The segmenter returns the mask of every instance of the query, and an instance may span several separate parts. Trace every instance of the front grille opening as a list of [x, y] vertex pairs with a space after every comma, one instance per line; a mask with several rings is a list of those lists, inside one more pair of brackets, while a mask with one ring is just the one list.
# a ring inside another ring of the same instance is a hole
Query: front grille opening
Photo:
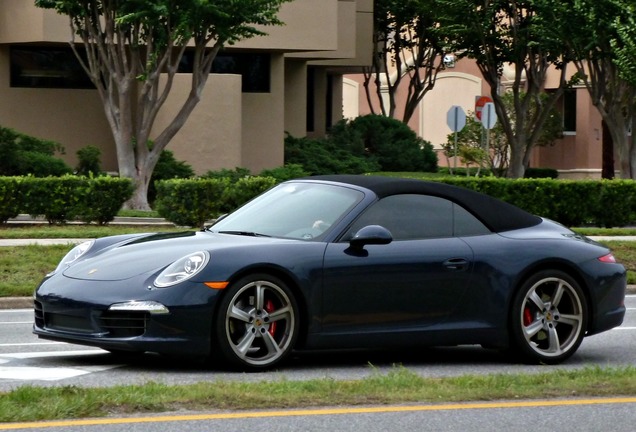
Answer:
[[141, 336], [145, 332], [149, 316], [147, 312], [113, 311], [104, 311], [99, 319], [100, 327], [107, 333], [106, 337], [120, 338]]
[[41, 302], [37, 301], [34, 301], [34, 315], [35, 323], [38, 328], [43, 328], [44, 326], [44, 315], [43, 308]]

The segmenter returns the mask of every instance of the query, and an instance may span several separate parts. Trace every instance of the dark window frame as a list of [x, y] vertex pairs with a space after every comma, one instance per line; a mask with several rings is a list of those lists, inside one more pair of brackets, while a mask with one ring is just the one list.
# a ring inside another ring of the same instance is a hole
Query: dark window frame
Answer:
[[[9, 49], [10, 53], [10, 86], [14, 88], [92, 89], [96, 88], [76, 57], [71, 48], [67, 46], [47, 46], [11, 45]], [[78, 49], [79, 54], [83, 56], [83, 49]]]
[[[48, 88], [71, 89], [95, 89], [95, 87], [77, 59], [72, 49], [68, 46], [14, 45], [10, 45], [10, 86], [16, 88]], [[212, 73], [225, 74], [223, 73], [242, 75], [242, 93], [271, 93], [271, 55], [262, 53], [221, 53], [217, 55], [213, 64]], [[178, 73], [192, 73], [192, 68], [188, 66], [188, 60], [193, 56], [193, 51], [189, 50], [184, 57]], [[77, 48], [81, 56], [84, 50]]]

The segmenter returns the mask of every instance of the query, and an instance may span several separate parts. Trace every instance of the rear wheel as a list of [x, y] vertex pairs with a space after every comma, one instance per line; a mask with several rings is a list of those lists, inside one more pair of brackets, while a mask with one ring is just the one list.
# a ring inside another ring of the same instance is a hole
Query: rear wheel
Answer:
[[260, 274], [246, 277], [233, 284], [224, 295], [215, 322], [216, 340], [219, 347], [212, 347], [213, 350], [218, 349], [225, 360], [234, 366], [242, 369], [257, 370], [270, 368], [286, 358], [291, 351], [298, 334], [299, 324], [297, 303], [291, 290], [279, 279], [269, 275]]
[[588, 316], [588, 311], [584, 293], [576, 281], [564, 272], [553, 270], [539, 272], [526, 281], [515, 297], [512, 310], [511, 321], [513, 343], [523, 360], [532, 363], [558, 364], [573, 355], [580, 345], [585, 334]]

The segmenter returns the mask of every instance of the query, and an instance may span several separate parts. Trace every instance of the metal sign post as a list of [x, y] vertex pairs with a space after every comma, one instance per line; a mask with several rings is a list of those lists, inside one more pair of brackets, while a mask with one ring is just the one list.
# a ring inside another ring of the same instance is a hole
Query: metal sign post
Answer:
[[458, 132], [462, 130], [466, 124], [466, 115], [464, 111], [461, 106], [453, 105], [447, 113], [447, 123], [449, 127], [454, 133], [454, 163], [453, 168], [456, 169], [457, 167], [457, 152]]

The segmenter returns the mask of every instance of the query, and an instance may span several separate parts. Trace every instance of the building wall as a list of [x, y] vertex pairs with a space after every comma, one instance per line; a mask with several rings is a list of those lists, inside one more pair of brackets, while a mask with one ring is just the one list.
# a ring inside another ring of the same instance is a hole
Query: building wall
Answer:
[[0, 126], [7, 127], [44, 139], [48, 139], [62, 143], [66, 151], [65, 159], [72, 167], [77, 164], [76, 151], [90, 144], [102, 148], [102, 162], [104, 169], [112, 170], [116, 166], [116, 159], [113, 151], [106, 151], [114, 146], [110, 129], [105, 117], [101, 102], [95, 90], [79, 90], [28, 88], [10, 88], [9, 49], [7, 45], [0, 45]]
[[[313, 60], [317, 78], [315, 87], [310, 88], [315, 104], [312, 108], [319, 133], [324, 133], [329, 122], [341, 118], [341, 68], [365, 64], [369, 57], [370, 49], [373, 0], [295, 0], [282, 6], [279, 16], [285, 25], [262, 28], [269, 35], [242, 41], [227, 49], [231, 52], [263, 52], [271, 54], [271, 72], [270, 93], [242, 93], [239, 76], [215, 75], [210, 77], [199, 105], [168, 148], [175, 152], [176, 157], [191, 164], [198, 173], [224, 168], [245, 167], [255, 172], [282, 165], [284, 156], [283, 145], [285, 130], [299, 137], [307, 133], [307, 63]], [[36, 8], [31, 0], [1, 0], [0, 5], [0, 125], [59, 142], [68, 150], [65, 158], [71, 165], [76, 163], [75, 151], [91, 143], [101, 148], [103, 169], [117, 171], [113, 139], [96, 90], [21, 88], [10, 88], [9, 44], [31, 43], [36, 46], [50, 44], [65, 45], [71, 38], [68, 18], [51, 11]], [[174, 88], [153, 129], [156, 134], [168, 123], [189, 90], [189, 75], [176, 76]]]
[[[171, 141], [168, 149], [174, 152], [176, 159], [187, 161], [197, 174], [203, 174], [210, 170], [242, 166], [242, 145], [243, 113], [241, 91], [241, 79], [239, 75], [213, 74], [209, 78], [201, 99], [184, 126]], [[176, 76], [171, 94], [157, 118], [153, 131], [154, 137], [173, 119], [188, 93], [191, 83], [191, 75], [181, 74]]]

